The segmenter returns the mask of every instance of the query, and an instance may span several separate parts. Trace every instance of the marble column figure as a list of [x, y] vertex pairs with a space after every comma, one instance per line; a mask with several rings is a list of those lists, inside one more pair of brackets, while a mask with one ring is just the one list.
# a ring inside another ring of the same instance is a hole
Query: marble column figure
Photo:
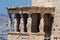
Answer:
[[22, 33], [24, 32], [24, 23], [22, 14], [21, 13], [20, 25], [19, 26], [21, 34]]
[[12, 18], [10, 13], [9, 15], [8, 23], [9, 31], [10, 33], [12, 30]]
[[39, 27], [40, 33], [43, 33], [44, 31], [44, 18], [42, 16]]
[[17, 24], [18, 26], [17, 20], [17, 16], [16, 15], [18, 14], [15, 14], [14, 23], [15, 32], [17, 32]]
[[29, 18], [27, 20], [27, 32], [30, 33], [31, 33], [31, 29], [32, 19], [29, 13]]

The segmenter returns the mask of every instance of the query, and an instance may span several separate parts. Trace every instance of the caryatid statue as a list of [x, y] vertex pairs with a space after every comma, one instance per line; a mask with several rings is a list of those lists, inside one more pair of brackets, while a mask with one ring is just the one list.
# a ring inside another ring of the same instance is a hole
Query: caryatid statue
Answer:
[[29, 18], [27, 20], [27, 32], [30, 33], [31, 33], [31, 29], [32, 19], [29, 13]]
[[40, 32], [45, 32], [43, 31], [44, 29], [44, 18], [42, 16], [39, 27]]
[[21, 14], [20, 24], [19, 29], [20, 27], [20, 32], [23, 33], [24, 31], [24, 23], [22, 15]]

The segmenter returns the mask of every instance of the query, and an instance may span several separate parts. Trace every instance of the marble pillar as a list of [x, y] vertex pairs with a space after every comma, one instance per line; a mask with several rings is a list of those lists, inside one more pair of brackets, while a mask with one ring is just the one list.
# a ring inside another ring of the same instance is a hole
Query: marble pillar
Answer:
[[31, 29], [32, 19], [30, 15], [29, 14], [29, 18], [27, 20], [27, 32], [30, 33], [31, 33]]
[[16, 33], [17, 31], [17, 24], [18, 26], [17, 20], [17, 16], [16, 15], [18, 14], [15, 14], [14, 23], [14, 29]]
[[24, 25], [23, 16], [21, 15], [20, 23], [19, 28], [20, 28], [20, 32], [23, 33], [24, 31]]
[[12, 30], [12, 19], [11, 14], [9, 14], [8, 23], [9, 32], [13, 31]]

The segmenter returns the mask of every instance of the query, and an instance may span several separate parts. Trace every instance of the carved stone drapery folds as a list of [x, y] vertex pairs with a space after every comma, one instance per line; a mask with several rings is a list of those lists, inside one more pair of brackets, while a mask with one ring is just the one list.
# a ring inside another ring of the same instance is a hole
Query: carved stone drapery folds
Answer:
[[32, 19], [30, 16], [27, 20], [27, 32], [30, 33], [31, 33], [31, 29]]
[[14, 29], [16, 33], [17, 31], [17, 27], [18, 23], [17, 22], [17, 17], [15, 13], [14, 24]]
[[20, 26], [19, 26], [21, 34], [23, 31], [24, 33], [24, 25], [23, 18], [21, 17], [20, 22]]
[[42, 34], [44, 31], [43, 32], [44, 28], [44, 18], [42, 17], [39, 25], [39, 29]]

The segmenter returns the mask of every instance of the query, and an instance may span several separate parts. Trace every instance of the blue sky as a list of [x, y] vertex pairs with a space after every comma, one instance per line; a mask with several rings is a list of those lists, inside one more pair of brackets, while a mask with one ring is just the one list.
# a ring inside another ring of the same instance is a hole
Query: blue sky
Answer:
[[0, 0], [0, 14], [4, 14], [7, 15], [7, 12], [6, 7], [17, 6], [24, 6], [31, 5], [31, 0]]

